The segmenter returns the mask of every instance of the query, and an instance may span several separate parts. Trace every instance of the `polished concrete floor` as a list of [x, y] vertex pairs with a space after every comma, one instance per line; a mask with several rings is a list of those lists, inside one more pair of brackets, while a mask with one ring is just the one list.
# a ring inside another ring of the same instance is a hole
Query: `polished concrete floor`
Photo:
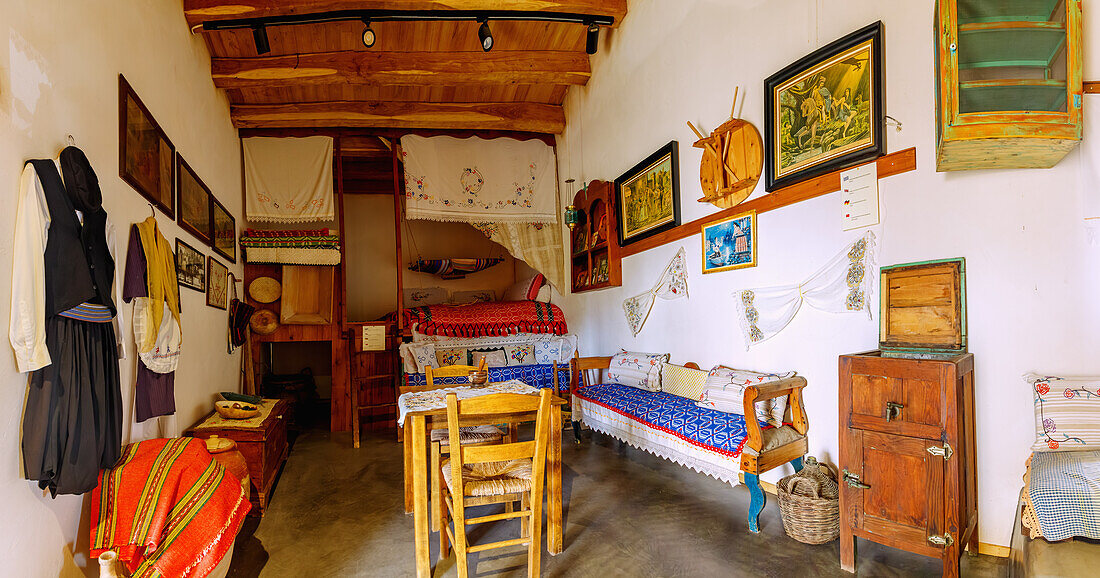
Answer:
[[[610, 577], [615, 576], [661, 577], [665, 576], [852, 577], [838, 567], [838, 542], [815, 547], [797, 542], [784, 535], [777, 505], [772, 498], [761, 516], [761, 534], [747, 532], [746, 515], [749, 496], [744, 486], [733, 487], [688, 469], [637, 450], [601, 434], [583, 433], [584, 442], [576, 446], [569, 431], [564, 433], [565, 552], [555, 557], [543, 553], [541, 571], [544, 576]], [[401, 446], [388, 437], [364, 433], [362, 448], [353, 450], [348, 435], [309, 430], [297, 438], [262, 522], [252, 517], [239, 535], [229, 577], [413, 576], [413, 517], [403, 514]], [[859, 540], [857, 544], [858, 577], [940, 576], [938, 561]], [[526, 576], [525, 550], [497, 550], [469, 555], [471, 577]], [[1004, 576], [1007, 565], [1001, 558], [963, 556], [962, 576]], [[474, 543], [518, 537], [518, 521], [482, 525], [471, 534]], [[435, 576], [455, 576], [453, 558], [436, 564]], [[433, 533], [432, 560], [437, 560], [437, 542]]]

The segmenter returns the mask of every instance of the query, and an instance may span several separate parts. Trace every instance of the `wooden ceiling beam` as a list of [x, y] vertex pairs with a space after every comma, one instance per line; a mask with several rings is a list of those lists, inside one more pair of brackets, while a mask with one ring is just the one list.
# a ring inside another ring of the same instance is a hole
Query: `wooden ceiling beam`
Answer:
[[184, 11], [188, 26], [194, 27], [205, 22], [304, 15], [349, 10], [456, 11], [501, 11], [563, 13], [614, 17], [614, 26], [618, 25], [627, 12], [627, 0], [184, 0]]
[[560, 134], [565, 127], [565, 115], [561, 106], [531, 103], [458, 103], [337, 101], [257, 105], [231, 105], [231, 116], [236, 128], [352, 127], [422, 129], [495, 130], [520, 131], [548, 134]]
[[588, 58], [584, 52], [555, 51], [423, 52], [342, 51], [255, 58], [212, 58], [211, 73], [216, 87], [226, 89], [255, 88], [342, 84], [428, 86], [537, 84], [585, 85], [592, 74]]

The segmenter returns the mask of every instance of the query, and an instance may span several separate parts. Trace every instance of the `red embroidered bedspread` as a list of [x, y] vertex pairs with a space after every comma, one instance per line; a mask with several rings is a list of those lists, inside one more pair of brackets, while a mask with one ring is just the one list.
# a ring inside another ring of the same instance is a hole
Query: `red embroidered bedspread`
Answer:
[[207, 576], [229, 550], [250, 506], [239, 481], [209, 455], [202, 440], [189, 438], [147, 440], [127, 446], [120, 461], [114, 468], [101, 471], [99, 485], [93, 492], [91, 508], [91, 555], [95, 557], [107, 550], [116, 550], [134, 578], [168, 576], [201, 578]]
[[404, 320], [407, 327], [416, 324], [419, 332], [428, 335], [439, 335], [455, 337], [477, 337], [510, 335], [516, 333], [538, 333], [564, 335], [568, 330], [564, 315], [559, 307], [552, 304], [534, 301], [500, 301], [475, 303], [463, 305], [432, 305], [404, 309]]

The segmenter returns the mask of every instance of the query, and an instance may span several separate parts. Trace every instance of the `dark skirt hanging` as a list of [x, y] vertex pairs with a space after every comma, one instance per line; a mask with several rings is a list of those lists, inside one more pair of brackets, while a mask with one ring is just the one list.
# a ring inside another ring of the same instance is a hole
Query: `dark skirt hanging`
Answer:
[[138, 361], [137, 378], [135, 393], [135, 420], [142, 423], [150, 418], [173, 414], [175, 410], [174, 397], [174, 380], [175, 372], [163, 373], [156, 373], [146, 367], [140, 357]]
[[122, 406], [117, 348], [113, 324], [83, 321], [55, 315], [46, 321], [46, 344], [53, 363], [31, 374], [23, 425], [23, 454], [26, 479], [38, 480], [40, 488], [49, 488], [52, 494], [82, 494], [96, 488], [99, 469], [112, 467], [119, 459], [121, 451]]

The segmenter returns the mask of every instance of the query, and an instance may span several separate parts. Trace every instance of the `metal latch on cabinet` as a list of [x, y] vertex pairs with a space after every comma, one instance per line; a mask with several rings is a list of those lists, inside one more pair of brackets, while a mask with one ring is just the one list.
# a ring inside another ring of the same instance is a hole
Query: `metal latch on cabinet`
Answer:
[[859, 475], [851, 473], [845, 469], [843, 471], [843, 479], [847, 484], [848, 486], [859, 489], [870, 489], [871, 486], [861, 481]]
[[953, 451], [950, 445], [945, 442], [942, 447], [940, 446], [933, 446], [926, 448], [926, 451], [934, 455], [942, 457], [945, 461], [950, 459], [953, 455]]
[[950, 547], [954, 542], [953, 537], [949, 533], [944, 533], [942, 536], [938, 535], [929, 536], [928, 540], [931, 544], [944, 547]]

